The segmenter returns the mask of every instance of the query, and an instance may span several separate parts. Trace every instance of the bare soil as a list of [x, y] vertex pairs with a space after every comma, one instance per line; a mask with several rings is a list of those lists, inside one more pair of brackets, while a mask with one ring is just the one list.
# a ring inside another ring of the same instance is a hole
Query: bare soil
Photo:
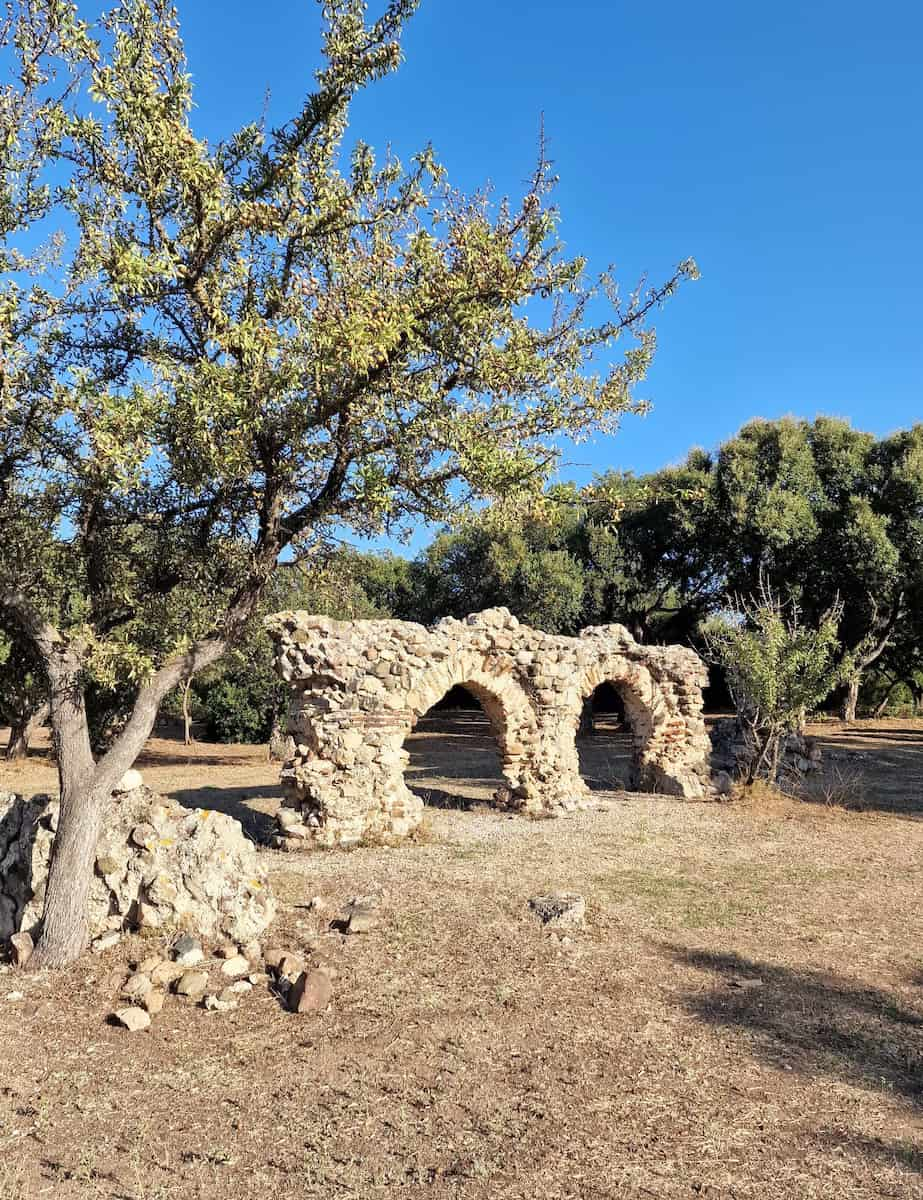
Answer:
[[[441, 1200], [706, 1197], [710, 1200], [923, 1197], [923, 934], [919, 884], [923, 845], [923, 720], [817, 726], [829, 755], [823, 778], [811, 782], [807, 801], [773, 795], [725, 804], [690, 803], [611, 790], [627, 764], [627, 738], [609, 728], [584, 745], [583, 768], [609, 810], [541, 823], [504, 815], [485, 803], [499, 782], [496, 754], [478, 713], [429, 717], [412, 737], [410, 779], [430, 803], [425, 837], [412, 846], [296, 856], [264, 849], [282, 907], [272, 940], [335, 966], [335, 1002], [322, 1017], [288, 1015], [269, 991], [260, 987], [231, 1014], [211, 1014], [171, 997], [149, 1032], [131, 1035], [108, 1024], [128, 960], [159, 948], [138, 938], [56, 975], [0, 974], [0, 1198], [357, 1198], [385, 1194]], [[233, 812], [259, 841], [278, 802], [277, 769], [261, 747], [192, 746], [153, 738], [140, 765], [150, 786], [190, 804]], [[588, 926], [565, 939], [542, 929], [527, 907], [529, 896], [554, 889], [581, 892], [588, 902]], [[368, 935], [344, 937], [306, 905], [319, 894], [336, 910], [352, 895], [379, 895], [381, 924]], [[51, 791], [57, 781], [45, 748], [23, 764], [0, 767], [0, 790]]]

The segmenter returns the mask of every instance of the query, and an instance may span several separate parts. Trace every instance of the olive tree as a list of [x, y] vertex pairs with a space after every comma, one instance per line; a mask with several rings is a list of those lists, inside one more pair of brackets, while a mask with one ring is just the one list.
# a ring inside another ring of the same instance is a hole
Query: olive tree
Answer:
[[728, 590], [749, 594], [764, 576], [776, 590], [784, 589], [795, 597], [808, 622], [818, 627], [829, 607], [840, 600], [839, 640], [851, 651], [853, 671], [845, 681], [843, 716], [854, 719], [862, 674], [881, 658], [908, 617], [908, 601], [923, 572], [923, 428], [919, 425], [879, 440], [839, 419], [820, 417], [813, 422], [791, 419], [751, 421], [717, 453], [712, 478], [715, 543], [722, 550]]
[[[17, 64], [0, 96], [0, 538], [11, 550], [0, 567], [0, 607], [30, 640], [47, 676], [62, 802], [34, 965], [57, 966], [75, 959], [88, 939], [86, 903], [97, 841], [111, 792], [148, 737], [161, 702], [172, 689], [218, 660], [245, 630], [282, 555], [306, 558], [330, 530], [393, 530], [417, 516], [440, 521], [470, 502], [542, 486], [561, 435], [614, 429], [655, 350], [648, 316], [696, 267], [687, 260], [661, 285], [620, 298], [613, 279], [588, 280], [584, 261], [564, 256], [557, 234], [551, 175], [543, 154], [521, 203], [456, 192], [428, 147], [405, 164], [347, 137], [350, 104], [357, 92], [398, 68], [400, 35], [416, 0], [393, 0], [372, 20], [359, 0], [329, 0], [323, 6], [323, 64], [300, 110], [276, 129], [255, 121], [215, 145], [196, 135], [192, 122], [192, 90], [175, 13], [165, 0], [124, 0], [93, 24], [63, 0], [18, 0], [4, 34], [3, 54]], [[130, 682], [134, 694], [126, 719], [103, 753], [94, 755], [87, 718], [86, 679], [107, 670]], [[42, 564], [58, 555], [74, 583], [60, 605], [47, 603]], [[189, 609], [181, 632], [173, 618], [205, 582], [210, 603]], [[605, 320], [589, 323], [589, 304], [598, 296], [611, 305]], [[139, 629], [165, 631], [157, 645], [137, 641]]]

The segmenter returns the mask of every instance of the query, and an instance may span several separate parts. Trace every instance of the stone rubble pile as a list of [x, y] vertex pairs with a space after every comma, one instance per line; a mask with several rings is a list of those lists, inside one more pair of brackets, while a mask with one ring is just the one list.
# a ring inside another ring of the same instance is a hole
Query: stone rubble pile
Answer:
[[199, 1005], [208, 1013], [231, 1013], [259, 986], [271, 986], [277, 995], [287, 995], [297, 988], [297, 1003], [287, 1002], [293, 1012], [322, 1012], [332, 1000], [332, 972], [326, 975], [323, 968], [304, 968], [299, 957], [297, 972], [290, 981], [279, 974], [279, 962], [294, 963], [296, 957], [283, 951], [270, 949], [264, 954], [260, 943], [254, 940], [243, 946], [225, 942], [209, 956], [200, 941], [187, 935], [179, 939], [165, 956], [154, 954], [134, 963], [126, 979], [123, 975], [119, 995], [124, 1004], [112, 1013], [113, 1022], [134, 1033], [150, 1028], [152, 1021], [162, 1010], [171, 994], [178, 1002]]
[[[208, 951], [206, 942], [187, 934], [177, 939], [167, 950], [133, 962], [128, 975], [118, 972], [114, 976], [121, 1004], [111, 1013], [111, 1021], [132, 1033], [147, 1030], [168, 1001], [198, 1006], [210, 1013], [231, 1013], [259, 987], [265, 987], [287, 1011], [299, 1015], [324, 1013], [333, 1001], [337, 970], [316, 938], [304, 949], [294, 949], [283, 944], [263, 948], [258, 939], [242, 944], [227, 940]], [[367, 896], [350, 899], [337, 919], [329, 922], [324, 933], [340, 946], [344, 936], [369, 932], [380, 923], [377, 897]], [[314, 897], [308, 907], [324, 924], [327, 907], [321, 897]]]
[[[227, 815], [206, 810], [190, 810], [142, 786], [114, 797], [98, 847], [90, 899], [90, 928], [96, 950], [116, 943], [122, 930], [191, 930], [210, 940], [230, 939], [243, 943], [260, 936], [272, 921], [276, 906], [257, 849], [244, 835], [239, 823]], [[52, 843], [58, 822], [59, 802], [46, 797], [25, 798], [0, 792], [0, 943], [20, 932], [35, 934], [41, 917]]]
[[[747, 775], [749, 766], [758, 754], [746, 732], [735, 717], [714, 721], [710, 732], [712, 747], [711, 764], [719, 794], [729, 792], [735, 781]], [[823, 769], [823, 756], [821, 747], [813, 738], [793, 732], [785, 738], [782, 746], [776, 783], [781, 783]]]
[[419, 718], [454, 685], [463, 685], [482, 703], [500, 745], [505, 785], [496, 796], [498, 804], [533, 815], [557, 815], [588, 806], [589, 793], [580, 775], [575, 739], [584, 700], [604, 681], [613, 684], [622, 696], [634, 738], [634, 785], [642, 790], [689, 798], [701, 797], [710, 789], [709, 742], [702, 716], [702, 691], [708, 676], [700, 657], [687, 648], [640, 645], [619, 625], [588, 628], [575, 638], [551, 635], [524, 626], [503, 607], [458, 619], [446, 618], [431, 628], [394, 620], [340, 622], [302, 612], [277, 613], [265, 623], [276, 644], [276, 670], [293, 690], [289, 726], [295, 747], [281, 774], [287, 795], [278, 819], [277, 847], [285, 849], [356, 844], [366, 839], [398, 841], [412, 834], [422, 820], [422, 801], [406, 787], [402, 773], [409, 759], [403, 743]]

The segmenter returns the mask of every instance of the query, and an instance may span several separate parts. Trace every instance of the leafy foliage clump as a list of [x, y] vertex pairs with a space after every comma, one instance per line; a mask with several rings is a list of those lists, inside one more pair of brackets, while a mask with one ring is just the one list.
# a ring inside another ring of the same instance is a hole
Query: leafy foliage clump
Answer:
[[848, 677], [853, 668], [850, 656], [842, 652], [837, 633], [841, 613], [835, 608], [827, 612], [816, 628], [802, 623], [801, 615], [794, 603], [783, 604], [764, 581], [756, 598], [738, 601], [739, 613], [710, 621], [705, 630], [706, 643], [713, 661], [723, 668], [749, 752], [745, 768], [745, 781], [750, 783], [759, 778], [775, 781], [778, 773], [784, 736], [798, 730], [806, 714], [816, 709], [834, 687]]

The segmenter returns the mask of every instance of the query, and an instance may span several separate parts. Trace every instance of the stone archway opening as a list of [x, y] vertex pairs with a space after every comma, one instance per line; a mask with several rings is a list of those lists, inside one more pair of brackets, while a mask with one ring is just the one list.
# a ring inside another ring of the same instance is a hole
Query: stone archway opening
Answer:
[[584, 697], [576, 741], [580, 772], [582, 778], [591, 791], [635, 791], [639, 789], [640, 775], [640, 748], [623, 690], [618, 684], [604, 679]]
[[589, 789], [580, 776], [576, 735], [583, 700], [605, 682], [617, 687], [632, 729], [639, 790], [689, 798], [701, 797], [707, 788], [709, 741], [701, 713], [705, 668], [698, 656], [683, 647], [640, 646], [621, 625], [591, 627], [572, 639], [527, 628], [502, 607], [471, 615], [462, 621], [447, 617], [431, 628], [394, 620], [340, 622], [304, 612], [279, 613], [266, 622], [276, 642], [276, 670], [294, 691], [289, 724], [293, 749], [281, 772], [285, 792], [273, 845], [285, 850], [309, 846], [345, 846], [411, 837], [422, 821], [423, 802], [405, 781], [408, 735], [435, 705], [458, 685], [477, 697], [499, 746], [503, 784], [493, 799], [504, 808], [530, 815], [559, 815], [587, 806]]
[[480, 699], [475, 685], [454, 684], [424, 713], [419, 717], [405, 740], [403, 748], [409, 757], [403, 775], [407, 787], [428, 807], [468, 809], [477, 804], [489, 804], [505, 784], [502, 762], [503, 716], [482, 689]]

